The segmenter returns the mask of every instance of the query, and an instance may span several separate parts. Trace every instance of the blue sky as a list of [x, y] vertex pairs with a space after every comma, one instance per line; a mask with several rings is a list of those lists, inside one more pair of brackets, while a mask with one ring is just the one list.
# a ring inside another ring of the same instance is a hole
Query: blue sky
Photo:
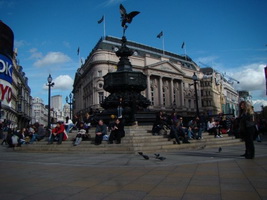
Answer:
[[128, 12], [136, 10], [141, 12], [132, 22], [126, 32], [127, 39], [133, 41], [157, 48], [163, 48], [161, 39], [156, 38], [157, 34], [164, 31], [164, 50], [179, 54], [185, 53], [181, 46], [185, 42], [187, 55], [202, 67], [206, 67], [199, 62], [201, 62], [231, 76], [240, 81], [235, 87], [239, 90], [248, 90], [253, 97], [256, 110], [259, 110], [261, 105], [267, 105], [267, 99], [263, 69], [267, 64], [267, 0], [123, 0], [105, 0], [101, 1], [89, 0], [0, 0], [0, 19], [13, 29], [15, 37], [15, 46], [18, 50], [18, 58], [29, 80], [29, 85], [32, 89], [31, 96], [41, 98], [47, 103], [47, 92], [45, 85], [50, 72], [56, 84], [52, 91], [52, 95], [61, 94], [64, 98], [72, 91], [72, 85], [76, 70], [79, 66], [79, 58], [76, 53], [79, 46], [80, 56], [85, 59], [103, 34], [103, 25], [96, 22], [101, 19], [102, 15], [105, 15], [105, 23], [106, 35], [122, 37], [122, 30], [120, 21], [119, 4], [122, 3]]

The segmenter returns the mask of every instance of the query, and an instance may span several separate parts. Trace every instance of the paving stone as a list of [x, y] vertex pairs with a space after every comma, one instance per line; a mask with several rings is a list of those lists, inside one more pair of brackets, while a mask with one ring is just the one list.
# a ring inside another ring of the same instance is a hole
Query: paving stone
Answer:
[[223, 147], [222, 153], [217, 153], [217, 148], [193, 149], [178, 150], [170, 152], [161, 151], [157, 152], [168, 159], [163, 161], [159, 161], [154, 158], [154, 151], [147, 154], [152, 158], [145, 160], [135, 153], [129, 154], [108, 153], [102, 154], [96, 154], [83, 152], [77, 153], [56, 152], [56, 153], [41, 152], [7, 151], [5, 147], [0, 147], [0, 200], [40, 200], [45, 199], [54, 200], [81, 200], [85, 199], [108, 200], [132, 200], [180, 200], [195, 199], [224, 200], [235, 199], [250, 200], [267, 199], [267, 146], [265, 140], [261, 143], [255, 143], [256, 153], [255, 159], [249, 160], [238, 156], [244, 152], [244, 145], [229, 146]]

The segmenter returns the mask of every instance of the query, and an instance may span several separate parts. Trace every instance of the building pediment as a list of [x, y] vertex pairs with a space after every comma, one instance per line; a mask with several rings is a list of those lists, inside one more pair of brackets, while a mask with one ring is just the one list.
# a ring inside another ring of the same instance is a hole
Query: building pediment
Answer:
[[159, 71], [163, 72], [179, 74], [180, 75], [185, 75], [185, 73], [176, 66], [168, 61], [163, 61], [149, 65], [145, 67], [147, 69]]

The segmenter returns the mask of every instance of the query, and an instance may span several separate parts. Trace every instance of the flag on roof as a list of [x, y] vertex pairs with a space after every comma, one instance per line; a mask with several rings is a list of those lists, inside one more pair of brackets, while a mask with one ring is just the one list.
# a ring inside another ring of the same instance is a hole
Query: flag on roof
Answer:
[[181, 47], [183, 50], [185, 43], [185, 42], [183, 42]]
[[161, 31], [157, 36], [157, 38], [161, 38], [163, 35], [163, 31]]
[[101, 24], [104, 20], [104, 14], [100, 20], [98, 20], [98, 24]]

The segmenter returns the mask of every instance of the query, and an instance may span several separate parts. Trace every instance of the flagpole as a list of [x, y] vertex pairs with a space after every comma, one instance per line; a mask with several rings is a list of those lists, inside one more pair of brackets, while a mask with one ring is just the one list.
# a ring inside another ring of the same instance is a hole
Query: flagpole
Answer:
[[78, 55], [78, 69], [80, 66], [80, 47], [78, 47], [78, 53], [77, 51]]
[[185, 58], [187, 58], [186, 47], [186, 42], [185, 45], [184, 51], [185, 55]]
[[182, 47], [184, 50], [185, 60], [187, 60], [186, 46], [186, 44], [187, 43], [183, 42]]
[[104, 39], [106, 34], [105, 23], [105, 14], [104, 17], [104, 21], [103, 25], [104, 33]]
[[80, 64], [80, 59], [81, 61], [80, 56], [80, 52], [78, 58], [79, 59], [78, 64], [79, 66], [78, 67], [82, 66]]
[[164, 34], [163, 37], [162, 41], [163, 49], [163, 56], [165, 54], [164, 47]]
[[162, 44], [163, 48], [162, 46], [163, 50], [163, 56], [165, 54], [164, 47], [164, 34], [162, 30], [157, 36], [157, 38], [161, 39], [161, 37], [163, 37], [162, 40]]

